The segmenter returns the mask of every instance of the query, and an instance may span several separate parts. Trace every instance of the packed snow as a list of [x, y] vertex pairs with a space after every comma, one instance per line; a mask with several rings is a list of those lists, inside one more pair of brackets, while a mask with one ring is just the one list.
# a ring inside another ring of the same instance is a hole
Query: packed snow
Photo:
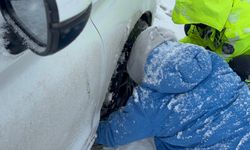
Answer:
[[155, 20], [154, 25], [161, 26], [162, 26], [173, 31], [178, 39], [183, 39], [181, 38], [185, 37], [184, 29], [183, 25], [178, 25], [174, 24], [171, 18], [171, 14], [174, 6], [175, 4], [175, 0], [158, 0], [158, 6]]

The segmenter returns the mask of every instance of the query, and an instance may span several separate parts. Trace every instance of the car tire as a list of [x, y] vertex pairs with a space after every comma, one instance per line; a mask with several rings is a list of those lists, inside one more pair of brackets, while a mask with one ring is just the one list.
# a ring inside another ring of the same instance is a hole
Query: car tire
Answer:
[[121, 55], [118, 61], [116, 69], [112, 77], [111, 82], [109, 87], [109, 91], [107, 94], [106, 99], [103, 105], [101, 112], [101, 120], [105, 120], [112, 112], [116, 111], [121, 107], [126, 105], [128, 98], [132, 95], [133, 89], [136, 85], [136, 84], [129, 76], [127, 72], [127, 62], [129, 58], [133, 45], [136, 39], [142, 31], [143, 31], [150, 26], [150, 24], [146, 19], [142, 17], [142, 18], [138, 20], [130, 34], [125, 44]]

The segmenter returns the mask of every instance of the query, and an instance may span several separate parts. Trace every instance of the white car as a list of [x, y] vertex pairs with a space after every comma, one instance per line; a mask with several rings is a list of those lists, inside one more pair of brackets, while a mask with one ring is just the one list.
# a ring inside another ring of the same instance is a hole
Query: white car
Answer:
[[[128, 44], [123, 52], [127, 54], [134, 40], [128, 39], [131, 33], [133, 39], [136, 36], [134, 32], [140, 32], [141, 25], [144, 29], [146, 22], [149, 26], [152, 22], [156, 7], [156, 0], [91, 0], [53, 0], [1, 0], [0, 4], [3, 10], [4, 3], [10, 3], [15, 8], [15, 3], [26, 2], [25, 9], [29, 9], [29, 3], [44, 3], [46, 7], [51, 7], [47, 4], [53, 1], [58, 6], [57, 13], [59, 14], [61, 21], [87, 9], [90, 15], [83, 30], [79, 35], [75, 35], [67, 44], [60, 47], [60, 44], [66, 44], [60, 42], [65, 37], [60, 37], [58, 42], [46, 37], [56, 31], [47, 29], [44, 33], [40, 32], [35, 36], [31, 37], [27, 31], [18, 31], [26, 29], [17, 25], [16, 31], [23, 38], [28, 38], [32, 40], [33, 46], [28, 47], [32, 50], [19, 51], [11, 52], [9, 49], [4, 52], [2, 44], [0, 56], [0, 150], [82, 150], [91, 149], [96, 136], [96, 131], [100, 117], [100, 111], [109, 87], [112, 76], [116, 68], [118, 60], [127, 40]], [[15, 27], [15, 20], [6, 11], [2, 11], [10, 26]], [[40, 51], [33, 42], [45, 41], [48, 47]], [[15, 9], [11, 13], [16, 13], [17, 18], [22, 10]], [[38, 11], [45, 9], [43, 5], [39, 8], [31, 8]], [[35, 28], [40, 26], [36, 22], [32, 22]], [[59, 48], [57, 49], [52, 46], [56, 44]], [[29, 13], [31, 17], [36, 14]], [[26, 45], [32, 45], [28, 41]], [[4, 19], [0, 18], [1, 24]], [[33, 27], [28, 27], [31, 31]], [[9, 41], [11, 43], [17, 41]]]

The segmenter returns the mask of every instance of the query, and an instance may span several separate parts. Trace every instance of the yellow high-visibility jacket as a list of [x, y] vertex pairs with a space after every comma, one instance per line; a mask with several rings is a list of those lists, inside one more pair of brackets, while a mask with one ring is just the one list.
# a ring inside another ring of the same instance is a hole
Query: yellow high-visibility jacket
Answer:
[[189, 35], [180, 41], [184, 42], [197, 44], [205, 47], [209, 47], [209, 48], [225, 58], [228, 61], [233, 58], [240, 55], [249, 54], [250, 56], [250, 0], [176, 0], [175, 9], [174, 7], [172, 19], [175, 23], [180, 24], [204, 24], [209, 26], [223, 33], [223, 42], [229, 43], [229, 44], [233, 45], [235, 50], [232, 54], [228, 55], [223, 54], [222, 49], [222, 44], [219, 48], [214, 46], [214, 41], [210, 40], [205, 40], [198, 36], [193, 35]]

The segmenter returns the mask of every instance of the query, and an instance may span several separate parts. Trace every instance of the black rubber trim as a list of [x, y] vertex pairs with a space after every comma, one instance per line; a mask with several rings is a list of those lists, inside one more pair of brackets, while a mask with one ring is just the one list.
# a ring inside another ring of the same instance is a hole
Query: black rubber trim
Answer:
[[56, 52], [60, 50], [57, 50], [59, 41], [60, 34], [57, 30], [53, 30], [52, 25], [55, 23], [59, 23], [59, 13], [56, 1], [54, 0], [44, 0], [44, 4], [45, 4], [47, 18], [48, 24], [48, 37], [47, 50], [43, 53], [39, 53], [39, 55], [45, 56], [51, 54], [55, 53]]
[[92, 6], [90, 3], [89, 7], [79, 14], [67, 20], [60, 23], [56, 23], [52, 24], [52, 29], [53, 31], [57, 30], [59, 33], [59, 41], [57, 47], [58, 49], [62, 49], [66, 47], [69, 44], [81, 33], [85, 26], [88, 21], [91, 11]]
[[[79, 14], [62, 22], [59, 21], [59, 16], [58, 12], [59, 12], [55, 1], [49, 0], [45, 0], [45, 6], [47, 10], [48, 24], [48, 39], [47, 50], [43, 52], [38, 53], [33, 51], [39, 55], [44, 56], [48, 55], [53, 54], [64, 48], [72, 42], [82, 31], [87, 23], [90, 16], [91, 11], [92, 7], [92, 3], [83, 11]], [[76, 27], [79, 30], [75, 30]]]

